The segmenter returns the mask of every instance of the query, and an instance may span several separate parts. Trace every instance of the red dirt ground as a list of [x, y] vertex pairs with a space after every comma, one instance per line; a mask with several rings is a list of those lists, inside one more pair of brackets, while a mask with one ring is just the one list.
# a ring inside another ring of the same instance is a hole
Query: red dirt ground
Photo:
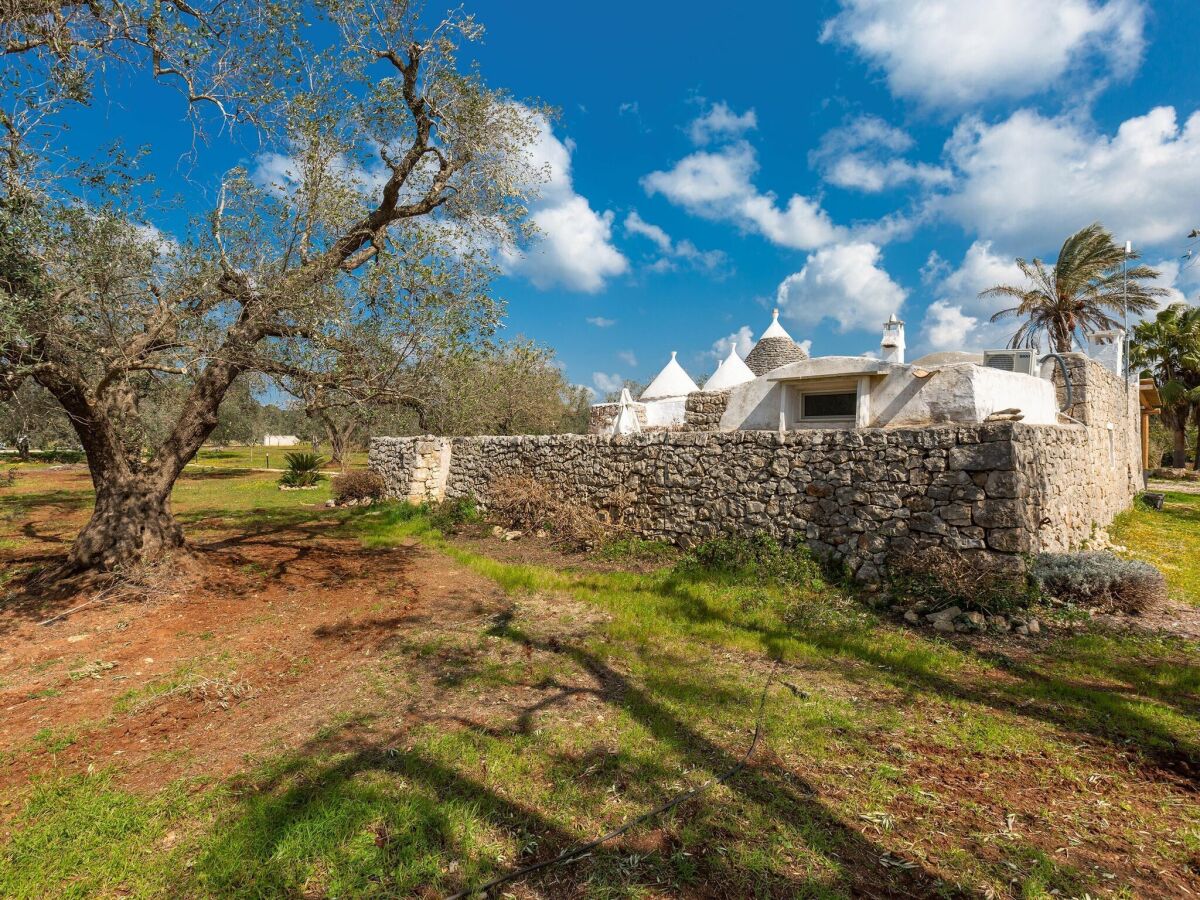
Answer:
[[[54, 600], [7, 603], [0, 614], [0, 710], [4, 711], [0, 750], [31, 749], [0, 769], [0, 790], [25, 783], [30, 774], [50, 769], [77, 770], [121, 760], [124, 780], [151, 789], [183, 774], [225, 775], [244, 767], [246, 756], [301, 744], [336, 711], [350, 709], [368, 690], [363, 663], [399, 632], [480, 617], [504, 603], [493, 584], [416, 545], [371, 552], [354, 540], [334, 534], [336, 522], [329, 519], [250, 535], [206, 531], [188, 566], [190, 585], [146, 600], [126, 596], [83, 609], [45, 626], [37, 622], [94, 598], [96, 589]], [[81, 518], [45, 505], [32, 510], [24, 532], [46, 538], [0, 556], [1, 564], [60, 556], [57, 531], [70, 531]], [[132, 692], [132, 714], [112, 715], [119, 698]], [[60, 737], [79, 735], [71, 746], [51, 752]], [[147, 690], [174, 685], [174, 693], [149, 698]], [[77, 479], [66, 475], [53, 482], [74, 488]]]

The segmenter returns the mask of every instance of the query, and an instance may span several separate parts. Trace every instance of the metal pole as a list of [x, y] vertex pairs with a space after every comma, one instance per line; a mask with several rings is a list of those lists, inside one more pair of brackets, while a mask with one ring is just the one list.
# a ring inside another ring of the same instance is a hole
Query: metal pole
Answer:
[[1126, 241], [1123, 259], [1123, 318], [1124, 322], [1123, 347], [1123, 364], [1124, 378], [1127, 384], [1129, 380], [1129, 352], [1130, 346], [1128, 316], [1128, 303], [1127, 288], [1128, 284], [1127, 271], [1127, 262], [1132, 249], [1132, 241]]

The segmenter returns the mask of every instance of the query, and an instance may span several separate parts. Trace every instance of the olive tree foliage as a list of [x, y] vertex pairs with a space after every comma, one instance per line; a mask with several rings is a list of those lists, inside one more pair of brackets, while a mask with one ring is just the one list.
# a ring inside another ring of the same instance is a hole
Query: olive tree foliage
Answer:
[[51, 395], [32, 382], [26, 382], [10, 397], [8, 402], [0, 404], [0, 443], [17, 449], [22, 456], [27, 455], [29, 448], [52, 449], [77, 444], [77, 438], [66, 415]]
[[555, 361], [552, 351], [529, 340], [519, 338], [485, 350], [472, 349], [431, 361], [425, 388], [431, 399], [419, 424], [422, 432], [446, 435], [495, 434], [499, 435], [555, 433], [585, 430], [591, 397], [586, 388], [570, 385]]
[[27, 139], [42, 126], [53, 127], [53, 114], [65, 104], [88, 102], [105, 74], [119, 67], [141, 71], [179, 91], [197, 128], [205, 125], [205, 113], [214, 113], [221, 124], [262, 123], [283, 90], [280, 75], [295, 67], [289, 51], [298, 45], [288, 39], [300, 21], [301, 8], [290, 3], [169, 0], [0, 0], [0, 55], [5, 59], [6, 91], [9, 100], [0, 117], [10, 139], [18, 135], [18, 150], [28, 153]]
[[468, 346], [430, 356], [403, 372], [403, 391], [367, 403], [345, 391], [306, 391], [304, 385], [288, 384], [288, 388], [302, 397], [300, 401], [308, 416], [321, 424], [329, 442], [331, 459], [345, 467], [350, 450], [363, 448], [372, 434], [435, 434], [439, 435], [536, 434], [586, 431], [592, 397], [586, 388], [569, 384], [550, 349], [521, 338], [509, 341]]
[[[473, 18], [455, 13], [440, 22], [426, 22], [420, 9], [405, 1], [329, 0], [317, 10], [335, 26], [336, 39], [321, 47], [305, 45], [301, 32], [280, 32], [287, 17], [263, 5], [273, 31], [269, 39], [242, 31], [255, 14], [231, 0], [207, 8], [235, 30], [216, 29], [175, 3], [97, 8], [139, 23], [112, 40], [156, 76], [182, 79], [189, 104], [208, 103], [224, 123], [231, 117], [259, 125], [277, 177], [235, 168], [212, 185], [213, 204], [184, 235], [168, 240], [142, 224], [133, 161], [63, 177], [55, 155], [20, 140], [0, 175], [0, 395], [11, 395], [32, 379], [63, 407], [85, 452], [96, 491], [95, 512], [71, 549], [74, 566], [110, 568], [184, 543], [168, 504], [173, 483], [217, 425], [220, 403], [239, 379], [258, 374], [296, 384], [302, 395], [341, 395], [359, 401], [409, 402], [405, 373], [415, 365], [488, 335], [502, 309], [490, 292], [493, 249], [521, 236], [529, 195], [544, 178], [526, 152], [537, 135], [538, 112], [491, 87], [456, 58], [460, 45], [481, 33]], [[107, 37], [86, 39], [99, 24], [67, 32], [86, 36], [61, 54], [50, 32], [42, 49], [48, 74], [65, 60], [93, 78], [108, 59]], [[183, 23], [170, 39], [202, 48], [183, 71], [155, 43], [155, 15]], [[259, 54], [246, 73], [237, 72], [247, 54]], [[75, 7], [42, 7], [68, 15]]]

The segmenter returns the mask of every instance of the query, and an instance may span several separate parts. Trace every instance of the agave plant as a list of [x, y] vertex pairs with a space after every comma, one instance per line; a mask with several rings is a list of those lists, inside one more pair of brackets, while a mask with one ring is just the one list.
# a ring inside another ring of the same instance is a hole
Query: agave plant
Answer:
[[279, 484], [288, 487], [309, 487], [315, 485], [321, 481], [323, 477], [321, 470], [326, 461], [324, 457], [317, 453], [299, 452], [286, 453], [285, 460], [288, 470], [280, 477]]
[[1126, 312], [1131, 315], [1154, 310], [1156, 298], [1166, 293], [1164, 288], [1140, 283], [1158, 278], [1158, 271], [1144, 265], [1124, 265], [1137, 259], [1137, 252], [1126, 257], [1124, 248], [1116, 244], [1111, 234], [1099, 223], [1094, 223], [1067, 238], [1060, 250], [1056, 264], [1049, 266], [1036, 257], [1031, 263], [1019, 258], [1015, 262], [1028, 281], [1026, 285], [998, 285], [981, 292], [980, 297], [1009, 297], [1018, 301], [1015, 306], [1001, 310], [992, 317], [993, 322], [1008, 318], [1024, 319], [1010, 341], [1012, 347], [1035, 347], [1043, 334], [1047, 334], [1054, 351], [1070, 353], [1077, 336], [1119, 327]]

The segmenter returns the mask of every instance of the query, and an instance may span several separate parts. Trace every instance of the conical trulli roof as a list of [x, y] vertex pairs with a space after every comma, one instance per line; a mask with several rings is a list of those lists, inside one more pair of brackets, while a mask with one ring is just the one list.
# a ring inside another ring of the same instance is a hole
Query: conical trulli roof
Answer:
[[671, 397], [679, 397], [700, 390], [697, 385], [676, 360], [677, 353], [673, 350], [670, 360], [640, 396], [641, 400], [661, 399]]
[[779, 312], [777, 308], [773, 313], [773, 320], [746, 358], [745, 362], [755, 376], [760, 376], [782, 366], [808, 358], [807, 352], [793, 340], [779, 322]]
[[730, 389], [738, 385], [754, 380], [755, 374], [738, 355], [735, 348], [731, 347], [729, 356], [723, 360], [716, 371], [707, 381], [704, 386], [704, 391], [721, 391]]

